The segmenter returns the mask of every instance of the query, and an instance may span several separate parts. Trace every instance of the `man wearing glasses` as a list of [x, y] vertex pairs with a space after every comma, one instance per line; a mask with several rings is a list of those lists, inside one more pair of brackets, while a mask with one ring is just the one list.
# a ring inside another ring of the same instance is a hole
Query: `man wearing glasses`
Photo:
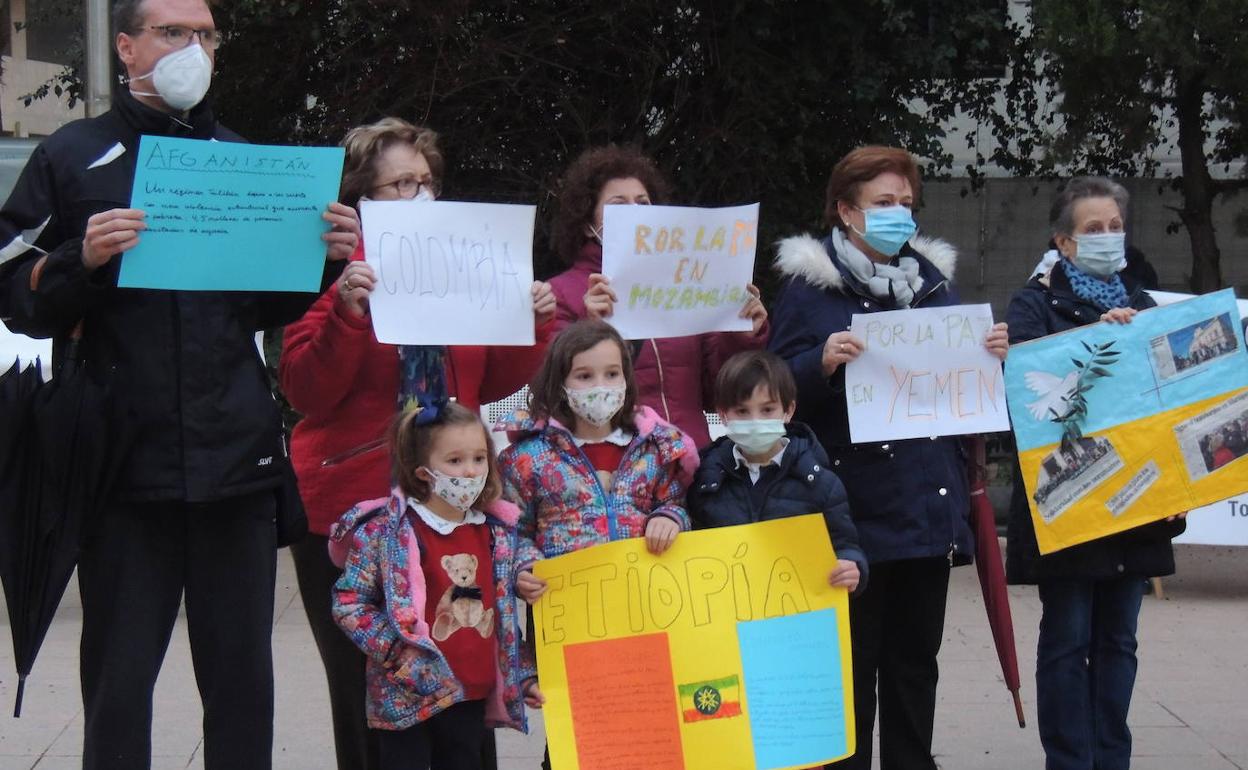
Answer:
[[[72, 123], [42, 142], [0, 213], [0, 316], [13, 331], [54, 339], [60, 352], [77, 326], [87, 371], [112, 372], [113, 392], [131, 413], [137, 437], [125, 455], [119, 480], [81, 555], [78, 570], [83, 609], [81, 676], [85, 716], [84, 768], [146, 768], [150, 765], [152, 693], [184, 593], [196, 677], [203, 703], [204, 755], [206, 770], [271, 768], [273, 713], [272, 629], [275, 573], [275, 515], [286, 462], [278, 413], [252, 338], [255, 332], [298, 319], [317, 295], [154, 291], [117, 288], [118, 255], [137, 244], [145, 228], [144, 212], [128, 207], [140, 136], [145, 134], [236, 141], [243, 140], [216, 122], [206, 97], [221, 36], [205, 0], [117, 0], [113, 12], [117, 56], [126, 71], [108, 114]], [[353, 211], [334, 202], [322, 216], [333, 228], [324, 236], [328, 261], [348, 258], [358, 242], [359, 226]]]

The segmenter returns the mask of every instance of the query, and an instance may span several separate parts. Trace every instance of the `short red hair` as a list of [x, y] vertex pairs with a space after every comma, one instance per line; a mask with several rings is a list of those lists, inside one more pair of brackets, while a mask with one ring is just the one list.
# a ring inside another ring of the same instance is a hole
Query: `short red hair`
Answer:
[[919, 200], [921, 184], [919, 169], [914, 157], [907, 151], [901, 148], [871, 145], [855, 149], [842, 158], [833, 168], [828, 182], [825, 203], [825, 219], [830, 226], [845, 227], [837, 211], [837, 203], [843, 201], [858, 206], [857, 199], [863, 184], [885, 173], [892, 172], [904, 177], [910, 184], [916, 204]]

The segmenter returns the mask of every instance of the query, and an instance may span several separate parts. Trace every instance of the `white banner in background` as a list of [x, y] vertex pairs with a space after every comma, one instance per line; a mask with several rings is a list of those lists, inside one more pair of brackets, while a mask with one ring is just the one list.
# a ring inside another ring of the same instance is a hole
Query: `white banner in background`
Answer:
[[35, 339], [11, 332], [0, 322], [0, 375], [11, 368], [16, 358], [23, 368], [28, 364], [32, 363], [38, 358], [41, 362], [45, 380], [50, 378], [51, 374], [52, 354], [52, 345], [51, 340], [46, 340]]
[[1248, 495], [1242, 495], [1189, 511], [1186, 522], [1186, 531], [1173, 541], [1177, 544], [1189, 544], [1231, 546], [1248, 546]]

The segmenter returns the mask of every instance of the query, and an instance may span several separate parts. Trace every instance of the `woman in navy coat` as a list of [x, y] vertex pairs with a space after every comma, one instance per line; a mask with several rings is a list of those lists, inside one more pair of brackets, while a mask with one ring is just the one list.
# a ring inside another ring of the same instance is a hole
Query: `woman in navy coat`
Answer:
[[[1047, 770], [1127, 770], [1131, 757], [1131, 736], [1126, 720], [1136, 673], [1136, 626], [1147, 577], [1174, 573], [1171, 538], [1182, 532], [1185, 524], [1177, 517], [1040, 556], [1024, 485], [1016, 465], [1007, 545], [1007, 577], [1011, 583], [1037, 583], [1042, 607], [1037, 653], [1037, 717]], [[1118, 183], [1098, 177], [1073, 179], [1055, 199], [1050, 213], [1057, 258], [1046, 272], [1032, 277], [1012, 298], [1007, 314], [1011, 342], [1023, 342], [1100, 321], [1128, 323], [1136, 312], [1155, 306], [1155, 302], [1126, 271], [1124, 222], [1128, 203], [1127, 191]]]
[[[881, 770], [935, 770], [931, 752], [938, 666], [950, 567], [969, 562], [972, 556], [966, 457], [958, 438], [942, 437], [863, 444], [851, 442], [846, 407], [844, 364], [863, 352], [864, 342], [848, 332], [852, 314], [959, 304], [952, 282], [957, 252], [946, 242], [917, 236], [911, 212], [921, 190], [917, 164], [905, 149], [865, 146], [852, 152], [834, 166], [827, 188], [825, 215], [832, 228], [827, 238], [795, 237], [781, 242], [776, 266], [787, 281], [774, 311], [771, 349], [789, 362], [798, 384], [797, 419], [809, 425], [828, 452], [833, 470], [845, 483], [853, 518], [872, 573], [868, 586], [850, 605], [854, 676], [857, 753], [837, 767], [870, 769], [878, 689]], [[1008, 342], [1004, 323], [990, 330], [984, 344], [995, 355], [1004, 360]]]

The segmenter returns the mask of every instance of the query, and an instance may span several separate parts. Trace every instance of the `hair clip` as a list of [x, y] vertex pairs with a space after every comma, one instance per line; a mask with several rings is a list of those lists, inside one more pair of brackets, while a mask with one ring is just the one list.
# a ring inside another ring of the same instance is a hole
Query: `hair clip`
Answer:
[[403, 409], [404, 413], [415, 413], [415, 425], [420, 426], [425, 426], [435, 423], [444, 413], [448, 403], [456, 399], [445, 397], [437, 398], [419, 393], [413, 397], [409, 397]]

